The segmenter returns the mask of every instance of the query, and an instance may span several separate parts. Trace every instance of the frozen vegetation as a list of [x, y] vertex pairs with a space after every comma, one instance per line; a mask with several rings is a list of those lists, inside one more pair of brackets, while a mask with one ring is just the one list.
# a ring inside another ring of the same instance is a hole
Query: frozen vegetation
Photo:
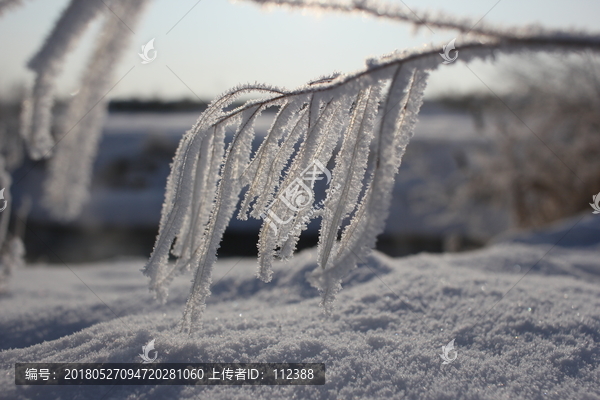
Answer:
[[[220, 399], [279, 398], [560, 399], [600, 399], [599, 389], [600, 221], [588, 211], [542, 231], [505, 235], [486, 248], [462, 254], [421, 254], [395, 260], [372, 250], [389, 217], [403, 212], [392, 206], [397, 173], [414, 131], [429, 73], [440, 66], [439, 45], [368, 59], [362, 71], [326, 76], [293, 90], [258, 84], [237, 86], [213, 101], [181, 139], [167, 183], [155, 248], [149, 260], [127, 260], [72, 266], [21, 265], [24, 250], [18, 238], [7, 235], [9, 209], [0, 219], [1, 280], [13, 268], [13, 280], [0, 299], [0, 380], [3, 385], [2, 398], [35, 398], [203, 398]], [[127, 45], [118, 31], [126, 28], [97, 2], [72, 0], [30, 66], [37, 77], [32, 91], [23, 103], [20, 129], [32, 159], [51, 157], [44, 201], [57, 219], [76, 219], [89, 195], [92, 168], [106, 112], [106, 93], [112, 83], [111, 72]], [[159, 362], [324, 362], [328, 370], [324, 386], [280, 387], [192, 387], [188, 386], [44, 387], [14, 385], [14, 362], [139, 362], [139, 348], [154, 339]], [[374, 1], [256, 0], [260, 4], [361, 13], [462, 32], [457, 48], [462, 62], [491, 59], [498, 54], [600, 50], [599, 37], [575, 31], [554, 32], [537, 27], [495, 28], [442, 16], [418, 15]], [[62, 120], [53, 120], [54, 86], [66, 57], [90, 22], [101, 15], [105, 17], [101, 36], [85, 70], [79, 95], [69, 103]], [[240, 258], [216, 260], [222, 236], [232, 218], [263, 220], [258, 245], [258, 261]], [[300, 235], [312, 219], [320, 219], [319, 247], [294, 255]], [[133, 27], [147, 0], [106, 2]], [[10, 188], [7, 146], [3, 140], [0, 157], [0, 182]], [[442, 365], [441, 348], [453, 339], [459, 356], [452, 364]], [[267, 110], [278, 112], [265, 130], [260, 117]], [[0, 14], [22, 2], [13, 0], [0, 2]], [[256, 95], [254, 100], [232, 109], [239, 96]], [[312, 207], [317, 189], [325, 193], [317, 208]], [[141, 277], [140, 269], [148, 277], [151, 294]], [[437, 191], [423, 187], [424, 199]], [[468, 201], [460, 212], [472, 212]], [[438, 223], [454, 223], [434, 216]], [[414, 160], [415, 170], [424, 167]]]
[[[214, 100], [182, 139], [174, 159], [167, 184], [157, 240], [150, 259], [144, 268], [150, 288], [161, 302], [166, 299], [170, 282], [183, 271], [194, 270], [194, 277], [181, 324], [181, 331], [191, 332], [200, 321], [210, 289], [217, 251], [226, 228], [234, 215], [239, 219], [263, 219], [258, 245], [259, 268], [256, 275], [265, 282], [271, 281], [273, 260], [292, 258], [301, 233], [313, 219], [320, 219], [317, 268], [311, 276], [311, 283], [320, 290], [324, 308], [331, 308], [343, 277], [363, 261], [384, 229], [390, 210], [394, 181], [418, 117], [429, 73], [442, 65], [438, 46], [426, 46], [418, 50], [402, 51], [367, 60], [363, 69], [353, 73], [337, 73], [314, 80], [294, 90], [257, 83], [237, 86]], [[49, 163], [49, 177], [45, 183], [45, 200], [50, 211], [58, 219], [71, 220], [77, 217], [89, 195], [93, 161], [95, 157], [113, 69], [126, 47], [121, 31], [135, 25], [146, 4], [147, 0], [96, 2], [72, 0], [39, 51], [27, 65], [36, 75], [35, 86], [21, 109], [21, 134], [33, 159], [52, 157]], [[256, 0], [262, 4], [347, 12], [357, 12], [410, 23], [417, 27], [424, 25], [459, 31], [462, 35], [457, 49], [464, 63], [523, 52], [597, 50], [600, 44], [596, 36], [574, 31], [554, 31], [532, 26], [510, 29], [495, 27], [442, 15], [420, 17], [411, 10], [407, 11], [398, 5], [375, 1]], [[105, 17], [102, 32], [83, 75], [80, 93], [70, 102], [54, 137], [51, 133], [55, 84], [66, 58], [91, 21], [101, 15]], [[254, 153], [255, 122], [265, 110], [274, 108], [279, 112], [258, 148]], [[316, 180], [317, 167], [327, 178], [326, 197], [316, 210], [309, 206]], [[230, 108], [242, 95], [258, 98], [234, 109]], [[225, 141], [228, 128], [234, 131], [231, 142]], [[174, 266], [167, 262], [170, 254], [179, 260]], [[6, 2], [5, 7], [19, 2]]]

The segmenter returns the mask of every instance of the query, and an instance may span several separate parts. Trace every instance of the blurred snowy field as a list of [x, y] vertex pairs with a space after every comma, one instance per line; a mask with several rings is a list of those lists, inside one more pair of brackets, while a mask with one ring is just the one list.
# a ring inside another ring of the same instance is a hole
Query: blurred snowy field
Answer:
[[[90, 197], [81, 214], [72, 224], [76, 226], [109, 226], [125, 228], [138, 227], [157, 228], [159, 220], [169, 166], [182, 135], [193, 126], [199, 116], [199, 112], [168, 113], [144, 112], [140, 113], [111, 113], [106, 119], [95, 165]], [[455, 158], [465, 158], [465, 153], [482, 144], [482, 138], [476, 133], [471, 116], [465, 113], [450, 112], [435, 105], [424, 108], [419, 118], [414, 137], [409, 145], [398, 176], [391, 213], [386, 233], [419, 233], [430, 234], [446, 228], [465, 233], [473, 233], [475, 229], [469, 222], [432, 226], [429, 220], [438, 218], [440, 213], [444, 213], [443, 206], [428, 202], [428, 222], [424, 220], [423, 210], [413, 210], [409, 204], [412, 199], [406, 197], [424, 183], [424, 178], [438, 190], [441, 182], [447, 181], [457, 169]], [[14, 174], [19, 183], [14, 189], [15, 209], [19, 207], [22, 196], [29, 195], [33, 201], [29, 220], [38, 223], [49, 223], [54, 222], [41, 203], [44, 174], [42, 166], [31, 170], [31, 166], [26, 166]], [[257, 136], [262, 138], [268, 130], [275, 113], [266, 113], [258, 119], [255, 127]], [[233, 220], [231, 227], [238, 231], [253, 231], [260, 227], [261, 221], [244, 222]], [[255, 150], [259, 144], [257, 139], [254, 144]], [[497, 234], [500, 228], [490, 230]], [[20, 180], [22, 173], [27, 179]], [[430, 197], [439, 196], [439, 191]]]
[[[62, 226], [52, 219], [42, 204], [44, 179], [44, 165], [26, 165], [14, 173], [14, 180], [20, 182], [12, 188], [15, 210], [19, 209], [24, 199], [32, 199], [32, 206], [27, 220], [35, 234], [26, 237], [30, 259], [44, 258], [56, 263], [58, 258], [77, 261], [112, 257], [116, 254], [136, 254], [141, 257], [149, 254], [157, 230], [169, 166], [181, 137], [196, 121], [200, 112], [169, 113], [143, 112], [139, 113], [112, 113], [107, 117], [95, 165], [89, 202], [85, 204], [81, 215], [73, 222]], [[460, 164], [466, 162], [478, 151], [490, 145], [477, 131], [470, 115], [445, 109], [440, 105], [433, 103], [423, 107], [414, 137], [409, 144], [396, 180], [390, 213], [381, 243], [381, 249], [392, 255], [414, 254], [415, 250], [444, 251], [442, 243], [448, 238], [458, 237], [481, 243], [511, 227], [510, 216], [506, 209], [490, 209], [488, 205], [465, 203], [460, 210], [449, 207], [449, 192], [464, 183], [466, 176]], [[245, 221], [232, 219], [227, 232], [239, 235], [257, 235], [263, 221], [252, 219]], [[136, 237], [129, 240], [123, 238], [106, 243], [105, 238], [89, 233], [102, 230], [127, 231]], [[272, 121], [273, 113], [267, 113], [259, 118], [256, 128], [257, 136], [265, 135]], [[317, 223], [309, 225], [306, 233], [316, 238], [318, 227]], [[255, 236], [247, 247], [255, 251]], [[316, 202], [322, 199], [324, 193], [318, 192]], [[412, 239], [421, 240], [415, 247]], [[48, 255], [49, 247], [56, 256]], [[61, 235], [53, 234], [58, 227]]]
[[[273, 282], [265, 284], [255, 278], [256, 260], [244, 258], [220, 259], [214, 272], [212, 292], [203, 319], [203, 327], [190, 337], [177, 334], [176, 328], [189, 290], [189, 276], [178, 277], [172, 286], [166, 306], [153, 301], [140, 270], [145, 260], [129, 260], [66, 266], [37, 265], [15, 271], [8, 293], [0, 297], [0, 399], [448, 399], [600, 399], [600, 218], [589, 213], [561, 222], [547, 231], [509, 236], [484, 249], [458, 254], [422, 254], [394, 260], [376, 251], [346, 278], [332, 314], [326, 317], [319, 306], [319, 294], [305, 279], [316, 266], [314, 249], [301, 252], [288, 264], [276, 264]], [[325, 362], [327, 370], [325, 386], [251, 387], [130, 386], [15, 386], [14, 381], [14, 362], [138, 362], [141, 347], [154, 338], [159, 362]], [[442, 365], [441, 348], [454, 338], [458, 357], [452, 364]]]

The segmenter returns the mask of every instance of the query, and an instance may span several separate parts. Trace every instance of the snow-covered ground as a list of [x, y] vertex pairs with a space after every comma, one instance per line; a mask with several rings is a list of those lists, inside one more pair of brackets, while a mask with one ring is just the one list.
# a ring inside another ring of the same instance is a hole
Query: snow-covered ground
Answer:
[[[180, 277], [173, 283], [168, 303], [162, 307], [152, 299], [140, 270], [145, 260], [126, 260], [107, 263], [50, 267], [37, 265], [15, 271], [8, 293], [0, 297], [0, 399], [465, 399], [600, 399], [600, 217], [590, 213], [564, 221], [545, 232], [507, 236], [490, 247], [467, 253], [434, 255], [425, 253], [396, 260], [376, 252], [347, 277], [332, 314], [326, 317], [319, 306], [319, 293], [307, 283], [306, 276], [316, 267], [314, 250], [303, 251], [290, 263], [276, 265], [273, 282], [265, 285], [254, 277], [256, 262], [250, 259], [232, 258], [220, 260], [215, 271], [212, 292], [203, 319], [203, 327], [190, 337], [178, 335], [176, 328], [189, 288], [189, 276]], [[325, 386], [198, 387], [184, 386], [15, 386], [13, 365], [17, 362], [138, 362], [141, 347], [154, 338], [159, 362], [324, 362], [327, 369]], [[442, 365], [442, 346], [455, 339], [457, 359], [448, 365]]]

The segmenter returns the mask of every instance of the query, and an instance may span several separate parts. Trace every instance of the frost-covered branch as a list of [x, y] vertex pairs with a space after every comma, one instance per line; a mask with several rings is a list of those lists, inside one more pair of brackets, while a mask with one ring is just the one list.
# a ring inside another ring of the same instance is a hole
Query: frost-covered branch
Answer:
[[[271, 264], [274, 259], [284, 259], [292, 256], [301, 233], [312, 219], [321, 217], [318, 266], [310, 280], [322, 293], [322, 303], [328, 310], [339, 288], [342, 277], [365, 258], [383, 229], [388, 212], [395, 175], [412, 134], [430, 70], [436, 69], [442, 62], [438, 47], [411, 52], [403, 52], [368, 62], [365, 69], [353, 74], [324, 78], [293, 91], [258, 85], [241, 86], [230, 91], [212, 103], [182, 140], [173, 162], [155, 248], [144, 272], [150, 279], [150, 287], [162, 301], [166, 298], [168, 285], [175, 275], [185, 270], [194, 269], [194, 280], [184, 312], [182, 330], [190, 332], [199, 320], [210, 290], [212, 270], [225, 228], [234, 214], [242, 191], [247, 189], [237, 215], [238, 219], [263, 218], [258, 244], [259, 258], [258, 276], [266, 282], [272, 278]], [[597, 37], [566, 35], [560, 36], [535, 36], [468, 41], [457, 46], [462, 62], [494, 56], [497, 52], [546, 51], [587, 49], [600, 50], [600, 41]], [[316, 165], [331, 178], [322, 210], [300, 206], [311, 194], [315, 182], [304, 184], [306, 171]], [[264, 110], [271, 107], [278, 107], [278, 113], [260, 147], [253, 153], [254, 123]], [[241, 94], [266, 94], [266, 99], [249, 102], [231, 111], [224, 110]], [[169, 252], [179, 259], [175, 264], [168, 264]], [[230, 143], [225, 140], [227, 130], [234, 132]], [[331, 162], [335, 163], [331, 174], [325, 167]]]
[[[106, 95], [114, 79], [113, 73], [131, 37], [130, 26], [134, 26], [149, 0], [71, 0], [40, 49], [28, 63], [28, 67], [36, 74], [35, 83], [30, 95], [22, 102], [20, 132], [26, 144], [30, 157], [36, 159], [49, 158], [56, 149], [56, 155], [51, 163], [51, 174], [46, 186], [45, 202], [56, 217], [66, 220], [74, 218], [79, 212], [88, 194], [91, 170], [106, 109]], [[105, 19], [101, 34], [81, 81], [79, 93], [70, 103], [66, 115], [61, 124], [53, 124], [52, 110], [55, 102], [56, 81], [62, 72], [67, 55], [72, 51], [92, 21], [102, 14]], [[0, 1], [0, 14], [8, 7], [18, 5], [20, 1]], [[54, 126], [58, 132], [50, 132]]]
[[[460, 19], [438, 12], [434, 15], [428, 12], [416, 11], [409, 8], [405, 3], [375, 0], [247, 0], [266, 7], [281, 6], [305, 11], [328, 12], [359, 13], [379, 18], [383, 18], [412, 24], [416, 27], [423, 27], [456, 30], [460, 32], [500, 38], [518, 37], [520, 30], [495, 28], [481, 22], [465, 18]], [[526, 31], [521, 31], [522, 34], [531, 33], [533, 28], [529, 27]], [[541, 33], [540, 29], [535, 27], [536, 33]]]
[[4, 156], [0, 153], [0, 209], [3, 209], [0, 213], [0, 292], [2, 292], [10, 274], [11, 270], [11, 265], [3, 262], [2, 258], [4, 251], [5, 243], [8, 233], [8, 227], [10, 216], [10, 207], [12, 203], [10, 195], [11, 176], [5, 168], [5, 163]]
[[[73, 219], [78, 215], [88, 196], [92, 167], [106, 112], [107, 94], [115, 79], [114, 72], [132, 36], [129, 27], [135, 25], [148, 1], [144, 0], [114, 2], [111, 6], [115, 14], [122, 15], [120, 20], [110, 13], [106, 15], [101, 34], [82, 77], [80, 92], [70, 101], [66, 114], [57, 128], [56, 138], [58, 142], [54, 156], [50, 161], [50, 173], [45, 185], [45, 203], [55, 217], [65, 220]], [[51, 111], [44, 99], [52, 103], [54, 71], [50, 65], [57, 59], [61, 59], [66, 49], [66, 39], [57, 39], [53, 42], [49, 40], [46, 47], [51, 47], [46, 52], [43, 48], [31, 62], [30, 66], [41, 70], [40, 76], [51, 75], [50, 86], [36, 82], [36, 89], [40, 88], [40, 92], [34, 94], [34, 104], [37, 104], [38, 117], [34, 107], [32, 120], [35, 128], [37, 122], [38, 135], [50, 137], [49, 130]], [[45, 146], [39, 147], [33, 142], [33, 148], [41, 152], [48, 152], [47, 146], [52, 146], [53, 142], [47, 142]], [[83, 18], [87, 21], [94, 15], [88, 8]], [[65, 35], [70, 37], [77, 28], [66, 29], [69, 33]], [[63, 37], [57, 33], [56, 38]], [[127, 26], [122, 22], [126, 20]]]
[[[2, 196], [2, 200], [0, 200], [0, 207], [3, 211], [0, 211], [0, 293], [5, 290], [10, 275], [13, 269], [23, 266], [24, 254], [24, 247], [20, 237], [10, 237], [8, 230], [12, 204], [12, 198], [10, 193], [12, 180], [6, 164], [7, 164], [3, 154], [0, 151], [0, 188]], [[0, 138], [6, 139], [4, 132], [0, 132]]]
[[22, 125], [22, 135], [26, 139], [30, 156], [34, 159], [46, 158], [50, 156], [54, 141], [50, 131], [52, 123], [52, 109], [54, 102], [56, 80], [62, 71], [67, 54], [74, 48], [89, 24], [98, 14], [100, 10], [104, 7], [101, 1], [78, 0], [72, 0], [68, 7], [64, 10], [58, 22], [40, 50], [30, 61], [28, 67], [36, 73], [36, 79], [31, 98], [25, 100], [24, 119], [26, 123]]

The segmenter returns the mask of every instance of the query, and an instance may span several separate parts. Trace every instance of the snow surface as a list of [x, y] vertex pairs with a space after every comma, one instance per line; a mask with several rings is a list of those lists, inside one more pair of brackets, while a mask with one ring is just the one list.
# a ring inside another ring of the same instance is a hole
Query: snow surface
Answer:
[[[300, 252], [291, 263], [274, 265], [274, 280], [267, 285], [254, 277], [257, 261], [240, 258], [221, 259], [216, 265], [212, 290], [203, 319], [205, 326], [191, 337], [175, 333], [189, 288], [189, 275], [175, 279], [166, 305], [160, 306], [152, 299], [140, 270], [145, 260], [127, 260], [63, 267], [32, 266], [15, 271], [9, 292], [0, 298], [0, 399], [260, 399], [600, 399], [600, 256], [600, 218], [590, 212], [533, 235], [512, 235], [487, 248], [467, 253], [434, 255], [425, 253], [395, 260], [376, 252], [346, 278], [331, 316], [325, 316], [319, 306], [318, 292], [307, 283], [306, 276], [316, 267], [316, 249]], [[177, 386], [14, 386], [14, 362], [138, 362], [141, 347], [154, 338], [159, 362], [325, 362], [327, 370], [325, 386], [203, 387]], [[457, 361], [442, 366], [441, 347], [456, 338]]]

